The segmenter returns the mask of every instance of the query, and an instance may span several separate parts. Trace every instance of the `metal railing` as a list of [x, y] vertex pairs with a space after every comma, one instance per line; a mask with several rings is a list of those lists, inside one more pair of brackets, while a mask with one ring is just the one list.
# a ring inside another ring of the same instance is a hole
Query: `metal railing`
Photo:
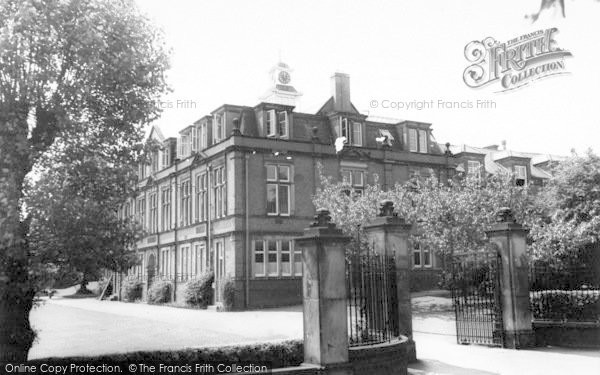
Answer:
[[595, 267], [578, 265], [574, 266], [564, 265], [559, 266], [542, 264], [537, 263], [530, 266], [529, 273], [530, 295], [530, 304], [534, 320], [570, 322], [600, 322], [600, 271]]
[[369, 345], [388, 342], [399, 336], [398, 307], [395, 260], [393, 256], [369, 253], [364, 255], [358, 254], [349, 255], [346, 259], [347, 305], [349, 345], [354, 346]]

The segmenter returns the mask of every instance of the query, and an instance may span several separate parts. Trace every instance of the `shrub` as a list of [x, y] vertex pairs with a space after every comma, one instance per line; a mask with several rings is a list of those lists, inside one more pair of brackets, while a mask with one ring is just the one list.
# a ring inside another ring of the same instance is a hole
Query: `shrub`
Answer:
[[228, 276], [222, 283], [221, 289], [222, 297], [223, 304], [222, 311], [232, 311], [235, 297], [235, 283], [233, 279]]
[[171, 297], [172, 285], [170, 281], [162, 280], [156, 280], [151, 286], [148, 291], [148, 303], [158, 304], [171, 302]]
[[530, 293], [530, 302], [534, 318], [543, 320], [580, 321], [600, 321], [600, 290], [577, 290], [573, 291], [553, 290], [544, 290]]
[[212, 285], [214, 281], [214, 274], [211, 270], [210, 272], [206, 272], [200, 275], [198, 279], [190, 281], [186, 284], [186, 289], [184, 293], [184, 300], [186, 304], [202, 308], [206, 308], [213, 298], [213, 290]]
[[123, 283], [121, 288], [122, 298], [124, 300], [130, 302], [137, 300], [142, 299], [143, 291], [143, 282], [137, 279], [126, 278]]
[[32, 360], [29, 364], [37, 364], [46, 363], [59, 364], [82, 363], [91, 365], [106, 364], [127, 366], [132, 363], [156, 362], [168, 364], [193, 363], [238, 363], [242, 362], [268, 366], [268, 368], [277, 368], [299, 366], [303, 361], [303, 343], [300, 339], [274, 343], [255, 344], [209, 348], [187, 349], [175, 351], [144, 351], [114, 354], [91, 357], [48, 358]]

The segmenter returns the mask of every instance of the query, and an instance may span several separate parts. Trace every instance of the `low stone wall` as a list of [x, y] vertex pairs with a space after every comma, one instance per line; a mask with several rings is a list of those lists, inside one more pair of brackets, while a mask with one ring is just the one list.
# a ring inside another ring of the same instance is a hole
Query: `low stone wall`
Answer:
[[406, 355], [408, 339], [405, 337], [388, 343], [368, 346], [354, 347], [349, 349], [349, 363], [332, 366], [325, 368], [313, 365], [306, 364], [296, 367], [290, 367], [274, 369], [271, 373], [281, 375], [361, 375], [366, 374], [389, 375], [407, 375], [407, 355]]
[[569, 322], [533, 321], [533, 328], [537, 345], [543, 346], [547, 345], [580, 348], [600, 348], [600, 323]]

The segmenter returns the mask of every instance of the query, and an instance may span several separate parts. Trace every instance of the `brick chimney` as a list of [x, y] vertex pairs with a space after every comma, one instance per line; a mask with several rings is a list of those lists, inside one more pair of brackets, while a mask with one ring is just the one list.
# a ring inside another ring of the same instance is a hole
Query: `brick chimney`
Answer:
[[332, 94], [334, 102], [333, 107], [334, 111], [339, 112], [352, 112], [352, 105], [350, 99], [350, 77], [348, 74], [340, 73], [335, 73], [331, 78], [331, 84]]

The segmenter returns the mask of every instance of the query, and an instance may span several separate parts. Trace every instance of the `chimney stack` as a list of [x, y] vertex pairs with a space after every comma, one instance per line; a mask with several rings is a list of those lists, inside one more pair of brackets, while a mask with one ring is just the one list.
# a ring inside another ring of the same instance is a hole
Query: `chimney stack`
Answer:
[[348, 74], [340, 73], [335, 73], [331, 79], [332, 94], [334, 102], [333, 109], [337, 112], [352, 112], [352, 107], [350, 99], [350, 77]]

